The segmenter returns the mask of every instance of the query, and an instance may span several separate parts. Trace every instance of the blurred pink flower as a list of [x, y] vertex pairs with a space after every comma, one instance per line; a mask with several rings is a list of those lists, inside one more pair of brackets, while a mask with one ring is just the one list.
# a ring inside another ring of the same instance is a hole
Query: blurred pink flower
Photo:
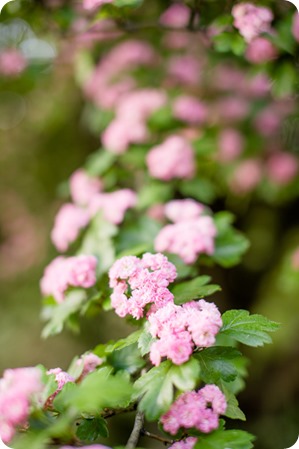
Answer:
[[173, 106], [173, 115], [180, 120], [192, 125], [201, 124], [206, 121], [208, 114], [208, 110], [206, 105], [192, 96], [183, 95], [175, 99]]
[[232, 191], [237, 195], [242, 195], [247, 193], [253, 190], [257, 186], [260, 181], [262, 177], [262, 167], [260, 161], [256, 159], [248, 159], [241, 162], [236, 168], [231, 179], [230, 184]]
[[218, 115], [220, 121], [224, 121], [225, 123], [236, 122], [242, 121], [248, 115], [249, 111], [249, 101], [241, 97], [235, 96], [225, 96], [227, 97], [220, 98], [213, 106], [216, 116]]
[[266, 166], [266, 170], [269, 177], [272, 181], [276, 183], [281, 185], [286, 184], [292, 181], [296, 175], [298, 171], [298, 159], [290, 153], [280, 152], [276, 152], [271, 155], [267, 161]]
[[275, 108], [273, 104], [268, 106], [256, 114], [254, 121], [254, 127], [262, 136], [269, 137], [275, 134], [280, 130], [281, 122], [282, 117], [278, 108]]
[[0, 52], [0, 74], [13, 77], [18, 75], [22, 73], [25, 69], [27, 65], [27, 61], [23, 55], [19, 50], [15, 49], [7, 49]]
[[97, 9], [104, 4], [110, 3], [114, 0], [83, 0], [83, 8], [88, 11], [93, 11]]
[[240, 132], [235, 129], [231, 128], [227, 128], [220, 131], [218, 138], [218, 148], [217, 159], [221, 162], [226, 163], [231, 161], [237, 158], [242, 152], [244, 148], [244, 138]]
[[204, 205], [192, 199], [187, 198], [182, 200], [173, 200], [165, 204], [164, 209], [165, 216], [171, 221], [175, 223], [199, 217], [203, 213], [205, 209]]
[[194, 57], [190, 55], [186, 55], [184, 56], [173, 56], [169, 61], [168, 65], [168, 69], [169, 75], [181, 84], [192, 85], [197, 85], [199, 81], [201, 73], [201, 65], [198, 60]]
[[152, 148], [147, 155], [146, 161], [151, 176], [167, 181], [174, 178], [193, 178], [195, 171], [195, 161], [193, 149], [187, 140], [180, 136], [176, 135], [173, 135], [169, 137], [161, 144]]
[[260, 7], [255, 5], [251, 3], [239, 3], [232, 8], [232, 14], [234, 18], [234, 25], [239, 31], [246, 41], [249, 42], [260, 34], [270, 31], [270, 24], [273, 19], [273, 14], [271, 10], [265, 7]]
[[296, 41], [299, 42], [299, 14], [296, 12], [293, 17], [292, 28], [292, 33]]
[[66, 372], [64, 371], [60, 368], [55, 368], [47, 371], [48, 376], [49, 375], [51, 374], [55, 375], [55, 379], [57, 383], [57, 388], [55, 392], [50, 396], [48, 397], [46, 402], [45, 404], [45, 408], [47, 408], [52, 407], [53, 401], [59, 392], [61, 391], [65, 384], [70, 382], [73, 383], [75, 382], [75, 379]]
[[121, 189], [116, 191], [108, 193], [104, 193], [95, 195], [90, 203], [89, 207], [89, 211], [92, 216], [101, 211], [105, 219], [110, 222], [116, 225], [120, 224], [123, 221], [126, 210], [135, 206], [137, 202], [137, 196], [135, 192], [129, 189]]
[[278, 56], [278, 52], [275, 46], [267, 39], [262, 37], [255, 38], [249, 43], [245, 53], [245, 56], [248, 61], [254, 64], [261, 64], [269, 61], [274, 59]]
[[171, 27], [176, 28], [184, 28], [188, 25], [190, 14], [190, 9], [185, 5], [180, 3], [177, 3], [173, 4], [162, 14], [160, 18], [160, 22], [162, 25]]
[[80, 206], [84, 206], [88, 205], [92, 198], [95, 194], [102, 190], [103, 184], [98, 178], [93, 177], [89, 176], [87, 172], [82, 169], [77, 169], [72, 175], [70, 179], [70, 190], [71, 196], [74, 202], [75, 203]]

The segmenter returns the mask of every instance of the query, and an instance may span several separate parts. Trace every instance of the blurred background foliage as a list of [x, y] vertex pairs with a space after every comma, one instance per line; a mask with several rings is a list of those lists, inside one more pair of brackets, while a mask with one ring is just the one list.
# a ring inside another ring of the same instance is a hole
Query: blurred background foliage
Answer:
[[[83, 321], [81, 335], [74, 335], [66, 331], [45, 341], [40, 338], [41, 331], [39, 282], [45, 265], [56, 256], [49, 237], [55, 214], [67, 191], [66, 181], [74, 170], [84, 164], [87, 156], [99, 148], [99, 138], [85, 125], [89, 118], [80, 88], [74, 79], [67, 33], [74, 14], [67, 2], [15, 1], [4, 6], [0, 19], [0, 43], [6, 38], [24, 40], [24, 36], [38, 40], [40, 44], [34, 47], [30, 65], [22, 75], [14, 77], [0, 77], [0, 263], [1, 296], [0, 333], [0, 371], [8, 367], [28, 366], [41, 363], [48, 367], [67, 368], [73, 356], [82, 353], [102, 341], [122, 335], [127, 331], [122, 321], [111, 314]], [[264, 186], [246, 196], [238, 196], [224, 190], [215, 201], [208, 191], [207, 196], [213, 204], [213, 210], [228, 209], [236, 215], [236, 226], [250, 238], [251, 246], [240, 266], [225, 271], [217, 267], [209, 269], [215, 281], [224, 289], [214, 297], [221, 310], [232, 308], [245, 308], [281, 323], [280, 329], [273, 337], [273, 345], [247, 352], [249, 360], [247, 389], [240, 395], [240, 404], [247, 416], [246, 430], [257, 434], [256, 449], [279, 449], [293, 444], [298, 434], [299, 398], [299, 351], [298, 346], [299, 330], [299, 261], [294, 267], [294, 249], [299, 246], [298, 174], [289, 190]], [[298, 157], [299, 144], [298, 117], [295, 113], [287, 128], [287, 144]], [[298, 56], [292, 56], [293, 71], [288, 79], [288, 68], [281, 75], [282, 90], [294, 80], [293, 72], [298, 77]], [[293, 7], [280, 0], [262, 3], [273, 5], [277, 9], [293, 13]], [[150, 16], [160, 2], [149, 5], [147, 1], [143, 11]], [[297, 77], [292, 95], [296, 96]], [[219, 38], [217, 46], [225, 45]], [[213, 6], [218, 7], [220, 2], [213, 2]], [[115, 335], [108, 333], [113, 327]], [[64, 55], [55, 59], [56, 54]]]

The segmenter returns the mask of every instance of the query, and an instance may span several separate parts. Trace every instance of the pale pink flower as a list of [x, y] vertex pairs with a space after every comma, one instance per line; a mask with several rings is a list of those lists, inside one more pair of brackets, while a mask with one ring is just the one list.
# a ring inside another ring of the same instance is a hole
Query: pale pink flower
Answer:
[[162, 25], [171, 27], [176, 28], [184, 28], [188, 25], [190, 14], [190, 9], [186, 6], [182, 4], [178, 3], [174, 4], [172, 4], [161, 16], [159, 21]]
[[224, 121], [226, 123], [237, 122], [241, 121], [246, 118], [249, 112], [249, 104], [247, 100], [241, 97], [235, 96], [228, 96], [222, 98], [216, 102], [215, 107], [215, 112], [216, 116], [219, 115], [221, 123]]
[[278, 57], [278, 53], [277, 48], [267, 39], [263, 37], [256, 37], [249, 43], [245, 53], [245, 56], [248, 61], [254, 64], [260, 64], [265, 63]]
[[111, 122], [102, 134], [102, 141], [105, 148], [109, 151], [116, 154], [121, 154], [125, 152], [128, 148], [130, 144], [135, 143], [142, 143], [146, 141], [148, 137], [148, 131], [145, 125], [142, 121], [131, 122], [128, 120], [120, 118], [116, 118]]
[[251, 3], [239, 3], [233, 7], [232, 12], [234, 19], [234, 25], [239, 31], [246, 41], [249, 42], [260, 34], [270, 31], [270, 24], [274, 18], [273, 14], [271, 10], [265, 7], [260, 7], [255, 5]]
[[264, 73], [259, 73], [248, 80], [246, 86], [246, 90], [245, 94], [249, 94], [250, 96], [259, 97], [263, 97], [267, 95], [271, 92], [271, 82], [268, 76]]
[[276, 152], [271, 155], [267, 161], [266, 166], [266, 171], [270, 179], [274, 182], [278, 184], [282, 185], [286, 184], [290, 182], [294, 179], [298, 172], [298, 159], [293, 155], [289, 153], [281, 152]]
[[189, 32], [175, 31], [171, 31], [164, 35], [163, 42], [164, 46], [170, 49], [175, 50], [183, 49], [187, 47], [190, 43], [190, 34]]
[[135, 192], [129, 189], [121, 189], [116, 191], [108, 193], [104, 193], [95, 195], [91, 201], [89, 207], [89, 211], [92, 216], [101, 211], [105, 219], [110, 222], [116, 225], [120, 224], [123, 220], [127, 210], [135, 206], [137, 202], [137, 196]]
[[199, 82], [202, 67], [197, 59], [190, 55], [186, 55], [184, 56], [174, 56], [169, 60], [168, 67], [168, 72], [171, 77], [175, 79], [178, 83], [182, 84], [191, 85], [197, 85]]
[[68, 258], [59, 256], [51, 262], [46, 268], [40, 283], [41, 291], [43, 295], [48, 296], [52, 295], [57, 302], [60, 303], [64, 300], [66, 290], [70, 287], [77, 287], [88, 288], [94, 285], [96, 281], [96, 270], [97, 260], [94, 256], [86, 255], [81, 255]]
[[293, 17], [292, 28], [292, 33], [296, 41], [299, 42], [299, 15], [296, 10], [296, 12]]
[[183, 221], [173, 224], [167, 225], [160, 231], [155, 239], [154, 246], [156, 251], [173, 253], [179, 255], [186, 264], [190, 264], [194, 263], [200, 254], [205, 254], [212, 255], [214, 252], [214, 241], [217, 233], [215, 225], [212, 218], [209, 216], [200, 216], [200, 217]]
[[272, 105], [266, 107], [256, 114], [254, 121], [254, 127], [261, 135], [266, 137], [270, 137], [277, 133], [280, 129], [282, 120], [281, 114], [278, 108], [273, 107]]
[[88, 205], [92, 198], [95, 194], [102, 190], [104, 184], [97, 178], [89, 176], [86, 171], [82, 169], [77, 169], [72, 175], [70, 179], [70, 190], [71, 196], [74, 202], [75, 203], [80, 206], [84, 206]]
[[252, 191], [259, 183], [262, 177], [262, 167], [260, 161], [256, 159], [248, 159], [243, 161], [238, 165], [233, 174], [230, 184], [231, 188], [234, 193], [238, 195], [242, 195]]
[[90, 218], [88, 212], [80, 207], [70, 203], [65, 203], [60, 209], [57, 214], [55, 218], [54, 226], [51, 233], [51, 238], [56, 248], [60, 251], [66, 251], [71, 243], [76, 240], [80, 232], [88, 223]]
[[103, 5], [109, 3], [110, 3], [114, 0], [83, 0], [83, 8], [88, 11], [93, 11], [97, 9]]
[[150, 173], [153, 177], [167, 181], [174, 178], [192, 178], [195, 173], [195, 161], [193, 149], [187, 140], [182, 137], [177, 135], [174, 135], [169, 137], [161, 144], [151, 149], [148, 154], [146, 159], [148, 168]]
[[117, 117], [127, 122], [127, 124], [132, 123], [132, 127], [136, 123], [143, 122], [148, 119], [151, 114], [165, 105], [167, 100], [166, 92], [156, 89], [140, 89], [128, 93], [123, 96], [118, 103], [116, 111]]
[[163, 221], [164, 215], [164, 205], [160, 203], [156, 204], [155, 204], [148, 209], [146, 213], [147, 213], [148, 216], [154, 220], [159, 221]]
[[179, 441], [170, 446], [169, 449], [193, 449], [197, 441], [197, 438], [193, 437], [189, 437], [187, 438]]
[[235, 129], [231, 128], [227, 128], [220, 131], [218, 138], [218, 151], [217, 158], [220, 162], [225, 163], [229, 162], [237, 158], [242, 152], [244, 148], [244, 143], [245, 145], [244, 139], [241, 133]]
[[96, 355], [90, 352], [83, 355], [76, 361], [76, 365], [79, 366], [83, 366], [82, 372], [79, 378], [81, 380], [87, 375], [92, 372], [99, 366], [103, 363], [103, 359], [102, 359]]
[[19, 50], [15, 49], [7, 49], [0, 52], [0, 74], [10, 77], [16, 76], [22, 73], [25, 69], [27, 65], [27, 61], [23, 55]]
[[[225, 413], [227, 407], [227, 403], [224, 395], [216, 385], [206, 385], [198, 391], [190, 391], [180, 395], [171, 406], [167, 413], [163, 414], [160, 420], [165, 430], [173, 435], [177, 433], [180, 428], [190, 429], [191, 428], [195, 428], [204, 433], [208, 433], [218, 428], [219, 422], [219, 415]], [[189, 444], [176, 447], [184, 449], [190, 447], [192, 448], [197, 439], [192, 439]]]
[[192, 125], [196, 125], [204, 123], [206, 121], [208, 114], [208, 110], [205, 104], [195, 98], [191, 96], [184, 95], [179, 97], [174, 101], [173, 108], [173, 115], [178, 119]]
[[57, 388], [55, 392], [50, 396], [48, 397], [46, 402], [45, 404], [45, 408], [47, 408], [52, 407], [53, 401], [59, 392], [61, 391], [65, 384], [70, 382], [73, 383], [75, 382], [75, 379], [66, 372], [64, 371], [60, 368], [54, 368], [56, 369], [51, 369], [47, 371], [47, 374], [50, 375], [52, 374], [55, 375], [55, 379], [57, 383]]
[[204, 205], [192, 199], [185, 199], [183, 200], [173, 200], [165, 204], [164, 211], [166, 217], [171, 221], [175, 223], [192, 219], [199, 217], [203, 213], [205, 209]]

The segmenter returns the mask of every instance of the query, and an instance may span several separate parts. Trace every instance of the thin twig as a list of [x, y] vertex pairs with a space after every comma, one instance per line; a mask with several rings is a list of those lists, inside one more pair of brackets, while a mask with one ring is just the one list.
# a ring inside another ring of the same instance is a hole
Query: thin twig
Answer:
[[174, 441], [157, 435], [149, 432], [143, 429], [141, 432], [142, 435], [154, 439], [163, 443], [166, 445], [167, 444], [173, 444], [174, 442]]
[[133, 449], [137, 446], [140, 436], [144, 423], [144, 416], [143, 412], [139, 411], [137, 411], [136, 415], [133, 429], [126, 446], [126, 449]]

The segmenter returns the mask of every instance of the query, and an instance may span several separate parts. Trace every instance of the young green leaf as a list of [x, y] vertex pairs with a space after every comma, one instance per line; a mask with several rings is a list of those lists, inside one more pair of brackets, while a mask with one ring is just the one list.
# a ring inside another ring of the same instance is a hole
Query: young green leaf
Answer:
[[202, 298], [210, 295], [222, 289], [220, 286], [215, 284], [206, 285], [211, 280], [210, 276], [204, 275], [205, 276], [200, 276], [190, 281], [184, 282], [175, 286], [172, 290], [175, 298], [175, 303], [178, 305], [183, 304], [194, 299]]
[[235, 358], [240, 358], [241, 354], [236, 348], [215, 346], [215, 347], [206, 348], [199, 352], [195, 355], [196, 359], [200, 361], [201, 375], [202, 380], [206, 383], [217, 383], [221, 379], [222, 379], [228, 382], [232, 381], [238, 376], [238, 372], [233, 362]]
[[278, 329], [279, 325], [263, 316], [258, 314], [250, 315], [248, 311], [244, 310], [229, 310], [222, 315], [223, 325], [220, 332], [232, 338], [241, 343], [254, 347], [261, 346], [272, 341], [269, 332], [273, 332]]

